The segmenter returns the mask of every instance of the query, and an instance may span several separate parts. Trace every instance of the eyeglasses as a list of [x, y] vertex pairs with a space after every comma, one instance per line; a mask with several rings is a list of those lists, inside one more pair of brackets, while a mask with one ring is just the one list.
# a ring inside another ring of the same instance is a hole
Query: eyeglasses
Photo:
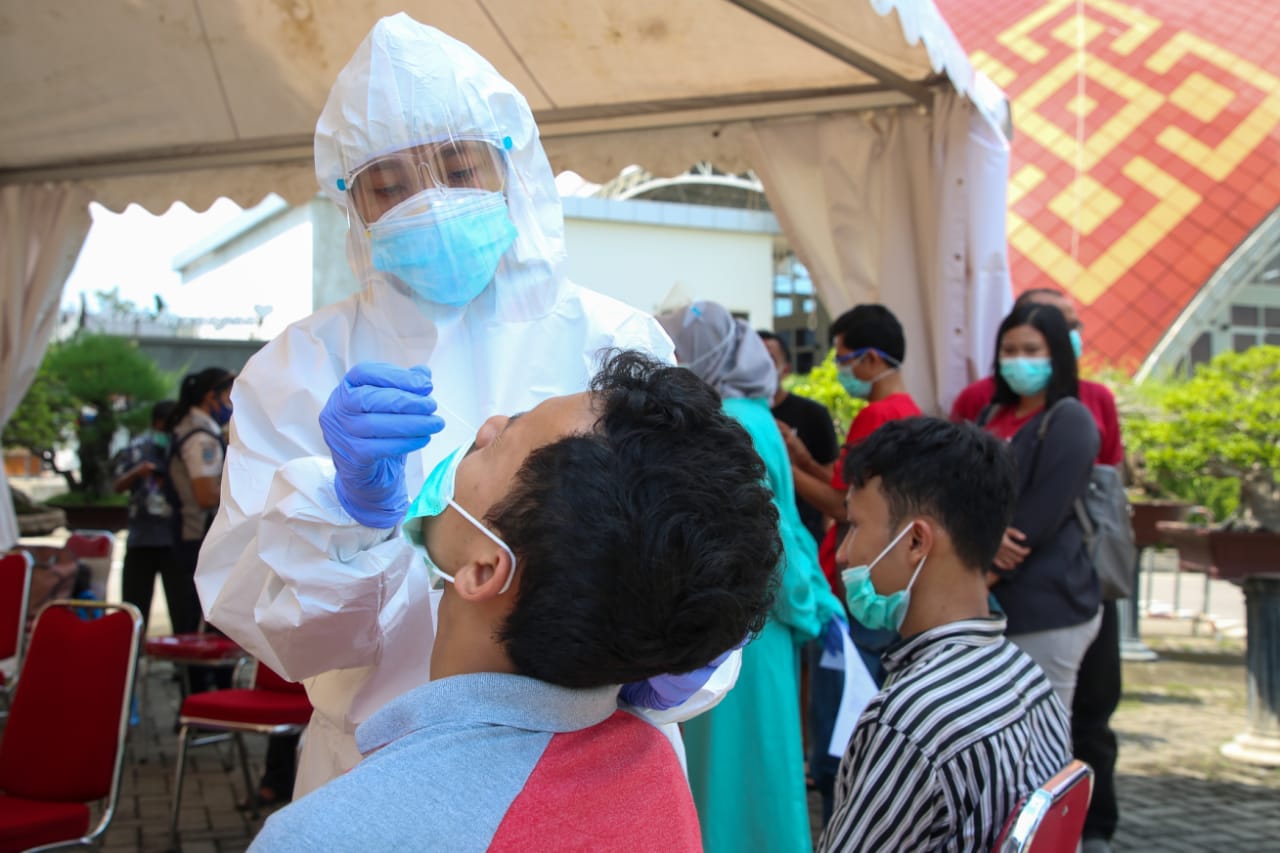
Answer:
[[452, 139], [441, 142], [420, 145], [377, 157], [361, 165], [339, 181], [339, 189], [347, 191], [353, 209], [363, 224], [368, 226], [376, 222], [389, 210], [409, 198], [426, 189], [469, 188], [501, 193], [505, 186], [506, 169], [505, 148], [510, 146], [510, 137], [503, 139], [503, 147], [488, 139]]
[[895, 368], [899, 366], [899, 361], [886, 353], [874, 347], [866, 347], [854, 350], [844, 355], [837, 354], [834, 360], [838, 366], [843, 366], [858, 361], [868, 353], [873, 352], [877, 353], [883, 361]]
[[875, 348], [867, 347], [851, 351], [843, 355], [837, 354], [834, 359], [837, 365], [843, 366], [854, 362], [860, 359]]

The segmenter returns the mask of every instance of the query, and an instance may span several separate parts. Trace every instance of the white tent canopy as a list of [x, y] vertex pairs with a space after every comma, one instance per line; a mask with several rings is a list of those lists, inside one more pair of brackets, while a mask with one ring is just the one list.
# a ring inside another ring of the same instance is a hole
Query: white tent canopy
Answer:
[[[973, 73], [961, 48], [929, 0], [203, 0], [0, 0], [0, 194], [17, 222], [44, 191], [121, 209], [132, 201], [158, 213], [180, 200], [199, 210], [223, 195], [247, 207], [273, 191], [296, 203], [317, 192], [311, 160], [313, 127], [333, 79], [377, 18], [402, 10], [470, 44], [525, 94], [535, 112], [552, 165], [603, 182], [634, 162], [657, 174], [675, 174], [704, 159], [730, 171], [755, 169], [797, 254], [809, 267], [825, 304], [836, 313], [860, 301], [884, 300], [903, 320], [910, 341], [907, 381], [924, 405], [945, 405], [989, 351], [990, 319], [1007, 307], [1008, 281], [1003, 239], [1007, 145], [998, 127], [1003, 100], [998, 90]], [[13, 337], [16, 312], [56, 303], [66, 265], [52, 260], [17, 270], [10, 241], [27, 240], [36, 220], [0, 233], [0, 289], [5, 315], [0, 342], [0, 424], [28, 387], [52, 329], [26, 325]], [[45, 234], [40, 245], [59, 257], [84, 238], [85, 218], [61, 217], [59, 234]], [[11, 528], [7, 496], [0, 493], [0, 547]]]

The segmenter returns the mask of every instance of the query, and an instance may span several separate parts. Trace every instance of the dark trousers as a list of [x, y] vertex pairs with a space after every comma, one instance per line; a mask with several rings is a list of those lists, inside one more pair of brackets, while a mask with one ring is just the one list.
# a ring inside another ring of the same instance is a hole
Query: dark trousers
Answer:
[[180, 541], [174, 544], [171, 554], [176, 565], [174, 571], [174, 591], [170, 593], [170, 588], [166, 578], [165, 588], [166, 598], [169, 604], [171, 625], [174, 633], [191, 633], [198, 629], [202, 614], [194, 580], [194, 574], [201, 545], [201, 541]]
[[809, 771], [822, 800], [824, 826], [830, 820], [834, 805], [834, 785], [841, 759], [830, 755], [828, 751], [842, 695], [844, 679], [843, 672], [821, 667], [819, 663], [824, 651], [820, 639], [808, 642], [805, 648], [809, 674], [808, 721], [810, 744]]
[[1113, 836], [1118, 820], [1118, 807], [1115, 789], [1115, 766], [1117, 755], [1117, 739], [1109, 724], [1121, 696], [1121, 668], [1119, 646], [1117, 601], [1108, 601], [1103, 603], [1101, 624], [1097, 635], [1080, 663], [1072, 711], [1072, 736], [1075, 756], [1092, 766], [1095, 776], [1093, 794], [1084, 825], [1083, 837], [1109, 839]]
[[[135, 546], [130, 544], [127, 548], [122, 567], [122, 599], [138, 607], [144, 619], [144, 626], [149, 619], [156, 577], [160, 577], [163, 584], [165, 597], [171, 620], [190, 620], [195, 594], [192, 578], [181, 570], [171, 546]], [[198, 623], [198, 611], [194, 617]]]
[[264, 772], [259, 787], [271, 790], [277, 803], [291, 800], [295, 780], [297, 751], [300, 735], [278, 735], [269, 737], [265, 760]]
[[[198, 540], [193, 541], [181, 540], [175, 544], [173, 552], [184, 587], [179, 613], [174, 613], [171, 606], [171, 617], [174, 633], [187, 633], [197, 631], [203, 616], [194, 581], [194, 575], [202, 542]], [[232, 669], [225, 667], [190, 666], [188, 670], [192, 693], [198, 693], [213, 689], [224, 689], [230, 686]]]

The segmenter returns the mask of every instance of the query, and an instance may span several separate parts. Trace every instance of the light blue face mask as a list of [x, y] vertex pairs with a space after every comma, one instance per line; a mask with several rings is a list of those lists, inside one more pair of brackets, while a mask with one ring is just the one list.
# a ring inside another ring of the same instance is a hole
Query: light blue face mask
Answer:
[[861, 379], [854, 375], [852, 365], [842, 366], [837, 369], [837, 379], [845, 391], [853, 398], [862, 399], [869, 397], [874, 384], [870, 381]]
[[1078, 359], [1082, 356], [1083, 349], [1081, 333], [1078, 329], [1072, 329], [1068, 332], [1074, 355]]
[[371, 259], [375, 268], [397, 277], [426, 301], [451, 306], [465, 305], [478, 296], [493, 279], [502, 256], [513, 244], [517, 236], [502, 193], [467, 189], [438, 190], [430, 189], [417, 194], [391, 209], [370, 227]]
[[1021, 396], [1030, 396], [1038, 394], [1047, 387], [1053, 372], [1050, 359], [1046, 357], [1038, 358], [1001, 358], [1000, 363], [1000, 374], [1014, 392]]
[[854, 619], [867, 628], [882, 630], [899, 631], [909, 608], [911, 589], [927, 558], [922, 557], [905, 588], [888, 595], [882, 595], [877, 592], [871, 579], [871, 571], [907, 533], [915, 522], [911, 522], [890, 542], [870, 564], [850, 568], [842, 571], [842, 579], [845, 585], [846, 602]]
[[[506, 552], [510, 560], [511, 570], [499, 594], [504, 594], [509, 588], [515, 575], [516, 558], [509, 546], [453, 500], [457, 471], [469, 447], [464, 445], [439, 461], [427, 477], [418, 495], [411, 504], [406, 515], [406, 522], [415, 518], [436, 517], [442, 514], [447, 507], [451, 507], [486, 536]], [[424, 541], [422, 551], [428, 570], [432, 576], [452, 584], [455, 578], [442, 570], [430, 555]]]

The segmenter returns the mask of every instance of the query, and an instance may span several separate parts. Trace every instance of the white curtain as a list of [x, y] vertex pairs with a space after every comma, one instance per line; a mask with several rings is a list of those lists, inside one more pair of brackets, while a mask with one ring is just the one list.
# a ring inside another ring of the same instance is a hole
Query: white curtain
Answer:
[[753, 165], [792, 248], [809, 271], [825, 306], [833, 317], [861, 302], [879, 302], [891, 309], [903, 324], [908, 349], [903, 371], [909, 391], [926, 411], [942, 415], [963, 386], [989, 368], [995, 328], [1012, 303], [1004, 236], [1008, 149], [1003, 137], [962, 95], [941, 93], [928, 113], [906, 108], [755, 123], [748, 137]]
[[[64, 185], [14, 185], [0, 188], [0, 299], [4, 314], [0, 318], [0, 429], [6, 423], [29, 388], [54, 330], [61, 292], [90, 226], [87, 197], [80, 188]], [[0, 470], [0, 551], [16, 544], [18, 532], [7, 480]]]

